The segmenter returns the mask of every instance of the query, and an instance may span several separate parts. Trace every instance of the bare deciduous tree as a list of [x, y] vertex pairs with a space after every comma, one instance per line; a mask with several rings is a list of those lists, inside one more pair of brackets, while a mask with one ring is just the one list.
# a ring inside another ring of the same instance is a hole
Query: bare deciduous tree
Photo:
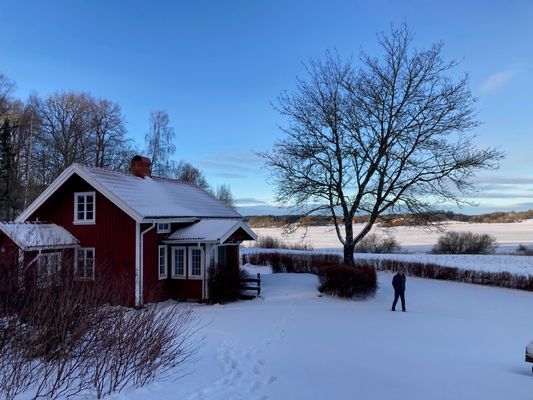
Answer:
[[231, 191], [231, 190], [230, 186], [226, 184], [223, 184], [218, 186], [215, 193], [216, 198], [228, 206], [232, 208], [235, 208], [235, 200]]
[[196, 185], [205, 190], [209, 191], [210, 189], [209, 185], [202, 172], [191, 164], [182, 160], [179, 163], [176, 168], [176, 179], [182, 182], [189, 183]]
[[0, 122], [2, 122], [5, 117], [11, 109], [13, 100], [12, 98], [12, 94], [15, 87], [15, 84], [4, 75], [0, 73]]
[[[312, 60], [307, 64], [308, 80], [298, 79], [296, 91], [280, 95], [277, 108], [288, 120], [285, 138], [277, 142], [271, 152], [263, 154], [277, 184], [277, 202], [303, 207], [307, 215], [314, 212], [326, 212], [333, 216], [338, 237], [344, 247], [344, 262], [352, 265], [354, 247], [371, 229], [378, 218], [396, 212], [410, 213], [425, 218], [441, 203], [462, 203], [461, 196], [471, 188], [471, 179], [476, 171], [496, 167], [503, 154], [491, 148], [481, 148], [474, 144], [472, 131], [478, 124], [474, 107], [475, 100], [469, 89], [467, 75], [455, 82], [448, 75], [457, 65], [456, 61], [446, 62], [442, 55], [443, 43], [435, 44], [425, 51], [413, 48], [413, 36], [404, 25], [378, 37], [384, 57], [378, 58], [362, 53], [358, 67], [349, 60], [341, 60], [339, 56], [328, 52], [324, 60]], [[368, 220], [360, 231], [354, 233], [353, 218], [361, 213], [369, 216]]]
[[94, 140], [94, 165], [101, 168], [116, 169], [117, 164], [120, 164], [120, 152], [125, 146], [127, 141], [125, 137], [126, 131], [124, 125], [124, 118], [119, 104], [102, 98], [91, 101], [89, 112], [90, 112], [90, 125]]
[[86, 93], [64, 92], [57, 92], [38, 103], [37, 110], [41, 123], [39, 131], [40, 152], [45, 154], [49, 170], [52, 180], [75, 161], [86, 164], [92, 164], [90, 151], [91, 141], [89, 134], [91, 126], [91, 120], [89, 111], [91, 104], [90, 96]]
[[176, 148], [174, 144], [175, 136], [174, 130], [170, 125], [170, 120], [167, 111], [153, 111], [150, 116], [150, 130], [145, 136], [148, 157], [152, 160], [152, 172], [155, 176], [164, 177], [171, 177], [174, 172], [174, 164], [170, 157], [175, 153]]

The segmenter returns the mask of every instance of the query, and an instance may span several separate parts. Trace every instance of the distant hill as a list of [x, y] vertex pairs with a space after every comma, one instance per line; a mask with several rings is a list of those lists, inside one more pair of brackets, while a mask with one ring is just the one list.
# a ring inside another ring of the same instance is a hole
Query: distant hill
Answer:
[[[455, 221], [471, 223], [513, 223], [533, 218], [533, 210], [528, 210], [519, 212], [512, 211], [506, 212], [494, 212], [477, 215], [469, 215], [445, 211], [426, 216], [426, 219], [436, 222]], [[245, 218], [250, 226], [255, 228], [268, 227], [281, 227], [289, 223], [296, 223], [300, 218], [300, 216], [292, 215], [284, 215], [280, 216], [270, 215], [261, 215], [259, 216], [248, 216]], [[408, 214], [402, 214], [400, 215], [390, 215], [379, 220], [380, 225], [395, 226], [418, 225], [419, 220]], [[332, 216], [315, 215], [304, 217], [301, 222], [303, 226], [321, 226], [333, 224], [333, 220]], [[368, 216], [359, 216], [353, 219], [355, 223], [363, 223], [368, 220]]]

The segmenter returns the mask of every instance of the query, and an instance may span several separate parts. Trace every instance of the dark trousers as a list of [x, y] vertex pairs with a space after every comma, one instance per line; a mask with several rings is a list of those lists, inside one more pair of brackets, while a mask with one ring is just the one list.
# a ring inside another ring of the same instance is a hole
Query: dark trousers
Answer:
[[394, 301], [392, 306], [392, 310], [395, 310], [395, 308], [399, 297], [401, 299], [402, 309], [404, 311], [406, 310], [405, 303], [405, 291], [396, 291], [395, 289]]

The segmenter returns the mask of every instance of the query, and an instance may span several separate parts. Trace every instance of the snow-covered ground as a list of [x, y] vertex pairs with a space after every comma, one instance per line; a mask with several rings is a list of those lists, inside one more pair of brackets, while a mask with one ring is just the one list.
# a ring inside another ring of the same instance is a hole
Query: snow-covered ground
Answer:
[[360, 399], [376, 400], [479, 399], [531, 399], [533, 394], [533, 377], [530, 366], [524, 362], [524, 349], [533, 335], [533, 320], [531, 316], [533, 293], [456, 283], [409, 278], [407, 284], [407, 313], [389, 311], [392, 294], [390, 274], [379, 274], [380, 288], [375, 297], [364, 301], [351, 301], [318, 296], [316, 276], [305, 274], [264, 274], [262, 285], [264, 298], [219, 306], [192, 305], [205, 327], [201, 330], [207, 342], [198, 355], [198, 362], [189, 366], [187, 376], [175, 382], [169, 381], [122, 393], [118, 398], [132, 400], [170, 399], [209, 400]]
[[[478, 233], [488, 233], [496, 237], [499, 244], [499, 252], [513, 252], [519, 244], [533, 245], [533, 219], [517, 223], [499, 223], [491, 224], [479, 223], [475, 224], [456, 222], [443, 224], [444, 230], [467, 231]], [[287, 236], [282, 236], [281, 228], [253, 228], [259, 236], [269, 236], [278, 237], [290, 243], [309, 243], [316, 249], [324, 249], [339, 248], [340, 245], [333, 226], [319, 226], [317, 227], [310, 227], [306, 230], [300, 229]], [[409, 227], [403, 226], [385, 229], [378, 226], [373, 228], [372, 232], [379, 234], [385, 234], [390, 233], [400, 244], [404, 250], [421, 253], [429, 251], [442, 233], [434, 229], [430, 230], [419, 227]], [[356, 224], [353, 231], [357, 232], [362, 228], [362, 224]]]

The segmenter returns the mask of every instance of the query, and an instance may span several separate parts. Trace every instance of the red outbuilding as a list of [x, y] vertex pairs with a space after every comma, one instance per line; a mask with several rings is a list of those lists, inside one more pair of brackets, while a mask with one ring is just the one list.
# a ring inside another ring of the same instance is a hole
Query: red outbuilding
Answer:
[[246, 224], [240, 214], [197, 186], [174, 180], [150, 176], [150, 159], [136, 155], [132, 160], [130, 174], [73, 164], [65, 170], [14, 222], [0, 224], [0, 261], [35, 263], [37, 274], [51, 274], [65, 254], [70, 254], [74, 279], [98, 283], [100, 279], [114, 279], [121, 283], [126, 304], [138, 306], [168, 299], [208, 299], [208, 275], [210, 266], [218, 265], [227, 268], [239, 268], [239, 247], [243, 240], [256, 240], [256, 235]]

